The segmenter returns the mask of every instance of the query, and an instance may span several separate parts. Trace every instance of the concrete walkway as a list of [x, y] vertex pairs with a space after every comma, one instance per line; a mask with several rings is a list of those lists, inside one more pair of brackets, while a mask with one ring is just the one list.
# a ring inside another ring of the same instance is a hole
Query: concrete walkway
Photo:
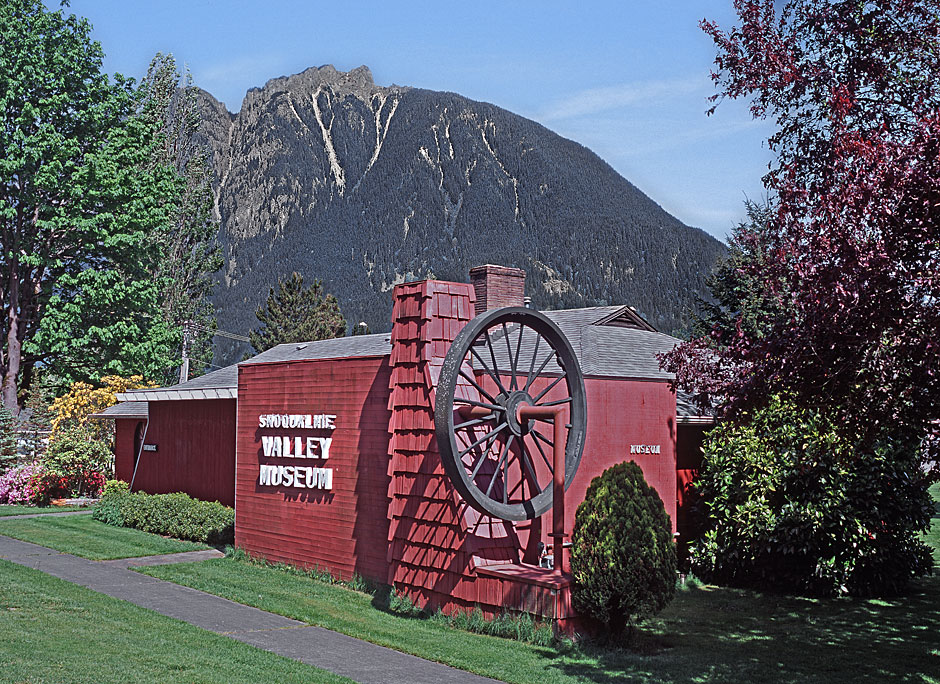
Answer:
[[0, 521], [7, 520], [11, 520], [46, 517], [59, 517], [77, 515], [86, 515], [93, 512], [91, 508], [87, 510], [39, 513], [4, 516], [0, 516]]
[[289, 658], [343, 675], [364, 684], [492, 684], [496, 681], [376, 645], [321, 628], [138, 573], [128, 569], [129, 561], [140, 561], [145, 559], [121, 559], [121, 563], [92, 561], [0, 535], [0, 558], [35, 569], [113, 597], [125, 600], [142, 607]]
[[224, 557], [224, 553], [216, 549], [201, 550], [177, 553], [106, 560], [97, 562], [107, 565], [113, 565], [126, 568], [137, 566], [149, 566], [179, 563], [194, 562]]

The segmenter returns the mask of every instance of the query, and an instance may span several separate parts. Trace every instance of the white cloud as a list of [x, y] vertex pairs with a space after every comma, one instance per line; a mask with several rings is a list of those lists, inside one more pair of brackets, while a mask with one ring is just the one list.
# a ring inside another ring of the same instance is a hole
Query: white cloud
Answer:
[[583, 90], [558, 100], [549, 106], [535, 118], [543, 122], [549, 122], [586, 116], [630, 106], [636, 104], [699, 92], [705, 93], [712, 87], [709, 78], [693, 77], [692, 78], [676, 79], [624, 84], [600, 88]]

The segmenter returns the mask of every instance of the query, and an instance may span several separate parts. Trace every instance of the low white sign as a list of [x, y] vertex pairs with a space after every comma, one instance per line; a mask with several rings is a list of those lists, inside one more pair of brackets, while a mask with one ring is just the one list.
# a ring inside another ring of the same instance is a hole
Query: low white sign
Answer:
[[630, 444], [630, 454], [661, 454], [661, 445], [657, 444]]
[[[328, 490], [332, 488], [333, 468], [286, 465], [260, 464], [258, 484], [264, 486], [272, 486]], [[261, 435], [262, 455], [266, 458], [313, 459], [328, 459], [333, 437], [286, 435]], [[335, 430], [335, 414], [261, 414], [258, 418], [259, 428], [318, 430]]]

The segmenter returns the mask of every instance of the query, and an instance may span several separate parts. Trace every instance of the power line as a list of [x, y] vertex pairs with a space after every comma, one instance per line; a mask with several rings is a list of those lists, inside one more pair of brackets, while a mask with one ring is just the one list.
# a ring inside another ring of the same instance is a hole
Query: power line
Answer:
[[186, 325], [190, 328], [205, 332], [212, 333], [210, 334], [244, 342], [250, 342], [249, 337], [218, 329], [214, 330], [204, 326], [194, 323], [189, 323]]

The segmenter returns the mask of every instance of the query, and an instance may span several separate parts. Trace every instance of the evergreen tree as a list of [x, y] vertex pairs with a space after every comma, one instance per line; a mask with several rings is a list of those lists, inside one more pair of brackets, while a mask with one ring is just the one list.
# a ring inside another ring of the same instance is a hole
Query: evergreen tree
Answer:
[[262, 325], [248, 334], [255, 352], [261, 352], [283, 343], [321, 340], [344, 336], [347, 325], [334, 295], [323, 293], [321, 282], [316, 279], [310, 287], [304, 287], [302, 276], [295, 272], [288, 278], [279, 282], [277, 292], [271, 288], [264, 307], [260, 307], [255, 314]]
[[50, 407], [50, 400], [47, 388], [38, 379], [31, 384], [29, 396], [26, 406], [29, 416], [21, 432], [24, 448], [27, 456], [32, 459], [38, 458], [45, 452], [52, 429], [53, 416]]
[[17, 457], [17, 438], [16, 419], [8, 409], [2, 404], [0, 404], [0, 474], [4, 473], [15, 464]]
[[219, 226], [213, 211], [212, 174], [206, 142], [198, 136], [201, 119], [197, 92], [188, 69], [182, 79], [173, 55], [157, 53], [140, 86], [140, 116], [157, 131], [158, 143], [154, 148], [154, 162], [174, 168], [184, 182], [172, 221], [159, 231], [162, 253], [155, 275], [164, 285], [161, 302], [164, 319], [170, 327], [183, 330], [181, 341], [191, 362], [191, 375], [200, 375], [212, 361], [212, 336], [217, 327], [215, 311], [209, 299], [213, 285], [212, 275], [222, 267], [221, 249], [216, 243]]

